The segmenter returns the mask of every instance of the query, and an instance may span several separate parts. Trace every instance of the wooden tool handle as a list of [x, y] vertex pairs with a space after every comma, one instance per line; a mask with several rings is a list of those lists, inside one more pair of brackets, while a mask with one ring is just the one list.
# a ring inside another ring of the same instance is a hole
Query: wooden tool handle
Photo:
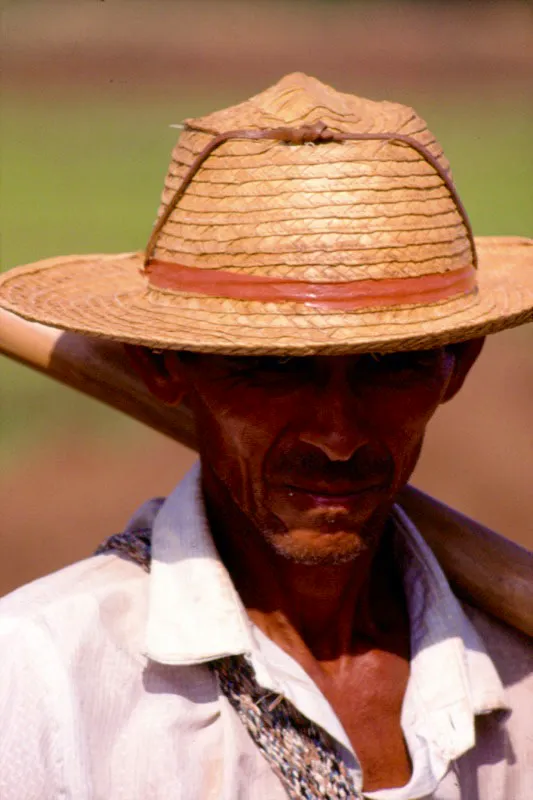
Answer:
[[155, 400], [132, 369], [120, 343], [66, 332], [34, 322], [29, 322], [0, 308], [0, 352], [94, 398], [99, 400], [194, 449], [196, 444], [192, 415], [184, 405], [177, 407], [167, 407]]
[[[402, 492], [399, 501], [430, 545], [458, 595], [529, 635], [533, 637], [533, 554], [411, 486], [407, 486]], [[0, 352], [122, 411], [151, 427], [194, 449], [196, 445], [193, 417], [186, 406], [168, 407], [155, 400], [132, 370], [120, 344], [65, 332], [25, 320], [0, 309]]]

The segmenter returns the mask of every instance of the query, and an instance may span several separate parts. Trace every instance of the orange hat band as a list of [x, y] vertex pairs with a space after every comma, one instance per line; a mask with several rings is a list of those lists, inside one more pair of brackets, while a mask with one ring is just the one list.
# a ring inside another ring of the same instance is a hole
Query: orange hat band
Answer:
[[221, 298], [266, 302], [295, 302], [323, 310], [353, 310], [403, 305], [418, 305], [439, 302], [470, 293], [476, 289], [476, 270], [471, 264], [456, 270], [409, 277], [381, 279], [366, 279], [342, 282], [317, 283], [245, 274], [215, 269], [195, 268], [161, 260], [152, 260], [143, 269], [150, 286], [157, 289], [183, 292]]

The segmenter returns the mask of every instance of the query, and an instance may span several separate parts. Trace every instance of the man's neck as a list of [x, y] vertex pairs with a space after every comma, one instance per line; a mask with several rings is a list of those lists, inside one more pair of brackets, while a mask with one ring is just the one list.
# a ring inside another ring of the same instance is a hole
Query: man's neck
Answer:
[[327, 666], [363, 649], [380, 647], [396, 649], [394, 642], [400, 633], [408, 630], [403, 590], [394, 560], [391, 527], [385, 524], [380, 535], [375, 537], [375, 546], [364, 550], [350, 562], [337, 565], [312, 565], [296, 563], [278, 554], [238, 508], [224, 496], [224, 490], [209, 482], [204, 488], [208, 516], [215, 543], [252, 621], [269, 637], [303, 664], [312, 660]]
[[[364, 550], [350, 562], [334, 566], [296, 564], [278, 553], [224, 492], [223, 487], [210, 486], [204, 475], [204, 492], [208, 517], [215, 542], [252, 621], [274, 642], [299, 663], [327, 700], [337, 715], [361, 763], [364, 787], [369, 790], [406, 785], [411, 774], [411, 765], [400, 724], [401, 710], [409, 673], [409, 627], [403, 590], [394, 559], [391, 526], [384, 523], [380, 536], [373, 537], [374, 547]], [[383, 758], [382, 742], [386, 742], [387, 758]]]

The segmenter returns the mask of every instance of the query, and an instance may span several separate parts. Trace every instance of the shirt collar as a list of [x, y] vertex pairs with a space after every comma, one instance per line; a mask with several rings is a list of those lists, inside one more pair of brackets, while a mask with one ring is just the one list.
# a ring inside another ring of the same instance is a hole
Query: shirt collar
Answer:
[[441, 567], [423, 537], [401, 508], [396, 505], [394, 513], [398, 536], [396, 542], [402, 570], [410, 620], [411, 636], [411, 672], [402, 714], [404, 728], [415, 727], [433, 746], [432, 751], [438, 754], [440, 765], [433, 764], [432, 774], [444, 773], [448, 763], [475, 745], [475, 716], [508, 707], [500, 678], [480, 638], [451, 589]]
[[[146, 654], [153, 660], [167, 664], [199, 664], [228, 655], [251, 654], [254, 649], [251, 623], [230, 577], [218, 554], [208, 527], [202, 495], [199, 461], [165, 501], [155, 519], [152, 535], [152, 562], [149, 589], [149, 606], [146, 637]], [[472, 715], [506, 707], [503, 688], [495, 668], [480, 639], [451, 590], [437, 560], [421, 535], [402, 510], [396, 506], [395, 511], [406, 593], [411, 623], [411, 674], [419, 677], [438, 668], [438, 679], [415, 681], [424, 705], [434, 711], [454, 707], [460, 716], [468, 716], [472, 722], [468, 736], [474, 737]], [[453, 729], [456, 722], [447, 712], [445, 724]]]
[[220, 558], [208, 528], [201, 490], [200, 467], [198, 462], [165, 501], [155, 519], [152, 534], [152, 557], [149, 590], [149, 605], [146, 640], [146, 654], [153, 660], [167, 664], [195, 664], [210, 661], [224, 656], [251, 653], [252, 645], [249, 619], [229, 575]]

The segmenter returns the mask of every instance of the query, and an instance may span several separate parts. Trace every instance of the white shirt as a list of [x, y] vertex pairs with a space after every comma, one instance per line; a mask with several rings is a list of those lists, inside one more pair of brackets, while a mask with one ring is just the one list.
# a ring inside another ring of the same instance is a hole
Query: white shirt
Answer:
[[[247, 653], [265, 693], [282, 694], [333, 737], [359, 788], [363, 782], [358, 760], [334, 711], [302, 667], [253, 625], [216, 550], [204, 515], [199, 470], [196, 466], [162, 505], [146, 504], [129, 524], [134, 529], [153, 526], [151, 574], [115, 555], [97, 555], [27, 586], [0, 600], [0, 797], [4, 800], [97, 800], [194, 800], [250, 798], [285, 799], [285, 792], [219, 688], [207, 662], [225, 655]], [[412, 800], [425, 797], [471, 800], [461, 787], [483, 776], [487, 752], [494, 763], [495, 742], [505, 734], [493, 711], [508, 707], [503, 685], [475, 627], [453, 595], [431, 551], [400, 508], [396, 510], [411, 628], [411, 670], [400, 720], [414, 769], [407, 786], [365, 794], [375, 800]], [[478, 714], [490, 718], [484, 740], [474, 749]], [[508, 755], [502, 753], [499, 774], [505, 785]], [[511, 795], [492, 793], [489, 799], [510, 800]]]

